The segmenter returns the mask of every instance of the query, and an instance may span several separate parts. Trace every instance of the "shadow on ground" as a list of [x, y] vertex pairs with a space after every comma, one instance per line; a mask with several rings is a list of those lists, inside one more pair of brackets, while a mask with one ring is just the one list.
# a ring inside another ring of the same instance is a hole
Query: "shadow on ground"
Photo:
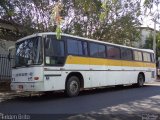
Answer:
[[[148, 113], [153, 113], [157, 114], [160, 109], [160, 86], [154, 85], [146, 85], [142, 88], [136, 88], [132, 86], [118, 87], [114, 87], [99, 89], [87, 90], [80, 92], [80, 95], [76, 97], [70, 98], [66, 97], [64, 93], [62, 92], [57, 92], [46, 94], [34, 94], [30, 97], [28, 93], [19, 96], [15, 96], [14, 98], [0, 102], [0, 106], [6, 108], [2, 110], [5, 112], [11, 111], [20, 112], [18, 108], [22, 109], [23, 107], [23, 112], [27, 114], [30, 110], [30, 113], [36, 114], [34, 113], [41, 114], [50, 114], [54, 115], [54, 119], [65, 120], [75, 120], [73, 119], [81, 120], [85, 120], [83, 119], [90, 120], [100, 119], [103, 120], [110, 119], [110, 118], [114, 120], [129, 120], [127, 119], [134, 120], [140, 120], [142, 119], [142, 115]], [[17, 111], [15, 110], [14, 106], [18, 106]], [[37, 107], [32, 107], [35, 106]]]
[[128, 86], [120, 87], [122, 86], [110, 87], [104, 87], [96, 89], [92, 89], [86, 90], [80, 92], [79, 96], [74, 97], [70, 98], [68, 96], [67, 97], [63, 91], [55, 92], [39, 93], [33, 93], [25, 92], [17, 93], [13, 92], [13, 99], [12, 96], [11, 98], [12, 94], [9, 99], [6, 98], [4, 102], [16, 101], [29, 102], [38, 102], [50, 100], [55, 101], [53, 100], [66, 99], [78, 98], [82, 97], [80, 98], [87, 97], [94, 97], [94, 95], [98, 96], [99, 95], [108, 94], [106, 93], [112, 94], [113, 92], [113, 94], [117, 92], [123, 92], [128, 90], [133, 91], [135, 90], [140, 92], [141, 91], [145, 89], [157, 89], [157, 92], [154, 93], [142, 94], [141, 98], [149, 97], [153, 95], [159, 94], [158, 90], [159, 92], [160, 90], [160, 86], [149, 85], [145, 85], [145, 86], [141, 88], [137, 88], [133, 86]]

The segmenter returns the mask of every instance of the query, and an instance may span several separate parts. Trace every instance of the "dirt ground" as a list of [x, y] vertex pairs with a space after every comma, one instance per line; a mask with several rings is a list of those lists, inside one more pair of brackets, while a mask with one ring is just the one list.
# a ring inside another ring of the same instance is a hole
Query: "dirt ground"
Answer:
[[10, 81], [3, 81], [1, 82], [0, 83], [0, 92], [10, 91]]

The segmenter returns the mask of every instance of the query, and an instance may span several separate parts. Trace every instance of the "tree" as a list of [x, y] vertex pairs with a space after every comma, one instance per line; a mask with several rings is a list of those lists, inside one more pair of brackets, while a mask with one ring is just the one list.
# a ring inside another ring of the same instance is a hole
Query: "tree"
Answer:
[[[150, 33], [149, 37], [146, 38], [146, 41], [143, 47], [143, 48], [148, 49], [152, 49], [153, 45], [153, 35], [151, 34]], [[159, 56], [160, 58], [160, 34], [159, 32], [156, 36], [156, 44], [157, 42], [156, 51], [156, 58], [157, 60]]]
[[[8, 21], [8, 22], [17, 24], [22, 25], [24, 29], [27, 34], [33, 34], [33, 32], [40, 32], [49, 31], [52, 29], [54, 29], [54, 27], [51, 27], [49, 24], [50, 15], [51, 7], [53, 3], [48, 0], [12, 0], [1, 0], [0, 3], [0, 11], [1, 9], [0, 15], [0, 19], [2, 19]], [[31, 29], [34, 29], [34, 31], [31, 31]]]
[[5, 50], [7, 50], [6, 45], [6, 40], [0, 40], [0, 47], [4, 49]]
[[[62, 12], [60, 13], [64, 20], [64, 24], [62, 26], [62, 32], [79, 36], [96, 39], [103, 41], [113, 42], [119, 44], [125, 44], [131, 46], [134, 41], [138, 40], [139, 36], [139, 32], [137, 28], [140, 24], [138, 19], [137, 19], [140, 15], [141, 11], [140, 4], [140, 0], [133, 1], [129, 0], [106, 0], [105, 4], [100, 0], [83, 0], [83, 2], [80, 0], [63, 0], [64, 7]], [[0, 5], [0, 18], [7, 21], [17, 23], [24, 26], [26, 34], [27, 35], [35, 33], [33, 32], [55, 31], [56, 26], [51, 24], [50, 20], [52, 7], [56, 3], [49, 0], [11, 0], [13, 1], [7, 0], [1, 0]], [[103, 17], [103, 21], [99, 18]], [[34, 28], [34, 31], [29, 30]]]
[[[153, 8], [154, 7], [156, 7], [156, 10], [158, 10], [160, 3], [160, 1], [158, 0], [144, 0], [144, 4], [143, 2], [145, 9], [145, 13], [147, 9], [149, 9], [149, 13], [150, 12], [154, 12]], [[152, 11], [152, 10], [153, 10], [153, 11]]]
[[160, 20], [160, 11], [159, 13], [160, 9], [159, 10], [160, 6], [160, 1], [158, 0], [144, 0], [144, 7], [145, 11], [144, 9], [144, 15], [148, 16], [146, 17], [151, 16], [153, 21], [156, 22], [159, 20]]
[[79, 0], [73, 1], [75, 0], [65, 0], [66, 5], [65, 3], [64, 13], [70, 17], [65, 18], [70, 22], [67, 22], [63, 29], [66, 33], [68, 33], [80, 36], [106, 41], [115, 43], [120, 44], [125, 44], [131, 46], [132, 46], [133, 41], [137, 41], [140, 36], [139, 32], [137, 28], [140, 24], [138, 19], [137, 18], [140, 14], [140, 4], [138, 0], [136, 2], [123, 0], [109, 0], [105, 3], [106, 7], [105, 16], [103, 16], [104, 20], [105, 21], [101, 21], [100, 19], [101, 14], [104, 10], [101, 6], [103, 5], [101, 1], [99, 0], [93, 0], [95, 1], [89, 0], [85, 0], [82, 2]]

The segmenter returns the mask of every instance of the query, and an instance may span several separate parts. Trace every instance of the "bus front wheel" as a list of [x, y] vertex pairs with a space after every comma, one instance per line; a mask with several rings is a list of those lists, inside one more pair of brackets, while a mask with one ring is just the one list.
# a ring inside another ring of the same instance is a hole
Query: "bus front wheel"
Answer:
[[144, 74], [139, 74], [138, 77], [137, 83], [137, 87], [142, 87], [144, 84], [145, 79], [143, 75]]
[[79, 94], [80, 88], [80, 82], [78, 77], [76, 76], [71, 76], [68, 80], [66, 84], [66, 86], [65, 93], [70, 97], [77, 96]]

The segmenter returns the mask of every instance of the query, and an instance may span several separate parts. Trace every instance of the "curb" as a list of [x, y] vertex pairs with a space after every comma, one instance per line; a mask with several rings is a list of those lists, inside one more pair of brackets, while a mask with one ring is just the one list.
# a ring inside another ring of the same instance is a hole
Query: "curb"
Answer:
[[16, 95], [17, 97], [16, 93], [9, 91], [0, 91], [0, 102], [10, 99], [14, 98]]
[[30, 97], [42, 95], [39, 93], [26, 92], [14, 91], [2, 91], [4, 92], [0, 91], [0, 102], [2, 102], [6, 100], [13, 99], [17, 97], [29, 97], [30, 95]]
[[19, 97], [22, 96], [20, 97], [29, 96], [29, 94], [25, 92], [21, 92], [9, 91], [2, 91], [4, 92], [0, 91], [0, 102], [2, 102], [6, 100], [12, 99], [16, 97]]

